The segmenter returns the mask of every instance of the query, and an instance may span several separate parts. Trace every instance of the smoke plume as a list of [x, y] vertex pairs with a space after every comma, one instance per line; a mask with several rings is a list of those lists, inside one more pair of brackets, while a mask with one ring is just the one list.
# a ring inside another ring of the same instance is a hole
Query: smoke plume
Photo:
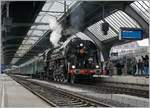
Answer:
[[83, 8], [80, 6], [79, 6], [70, 14], [70, 18], [69, 21], [71, 22], [67, 22], [71, 25], [69, 27], [64, 29], [63, 31], [63, 35], [67, 37], [67, 38], [70, 37], [70, 36], [75, 34], [81, 31], [82, 31], [82, 29], [84, 25], [85, 12]]
[[72, 14], [71, 12], [71, 17], [70, 21], [72, 29], [74, 29], [74, 31], [81, 31], [81, 29], [84, 24], [85, 13], [83, 8], [80, 6], [79, 5], [77, 9], [76, 7], [76, 9]]
[[57, 22], [56, 18], [52, 17], [49, 19], [49, 26], [51, 31], [52, 29], [52, 33], [50, 35], [50, 43], [51, 41], [55, 48], [56, 47], [60, 45], [58, 43], [62, 35], [61, 36], [62, 26]]

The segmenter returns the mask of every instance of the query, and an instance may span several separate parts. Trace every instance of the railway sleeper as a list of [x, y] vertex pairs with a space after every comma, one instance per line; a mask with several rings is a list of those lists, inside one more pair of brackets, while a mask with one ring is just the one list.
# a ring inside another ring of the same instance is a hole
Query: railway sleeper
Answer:
[[82, 104], [77, 104], [74, 106], [79, 107], [87, 107], [89, 105], [86, 103]]
[[79, 102], [83, 102], [81, 100], [75, 99], [73, 99], [69, 100], [73, 103]]
[[84, 104], [85, 105], [86, 103], [86, 106], [97, 106], [95, 105], [90, 103], [82, 100], [77, 100], [79, 101], [74, 101], [71, 103], [76, 104]]

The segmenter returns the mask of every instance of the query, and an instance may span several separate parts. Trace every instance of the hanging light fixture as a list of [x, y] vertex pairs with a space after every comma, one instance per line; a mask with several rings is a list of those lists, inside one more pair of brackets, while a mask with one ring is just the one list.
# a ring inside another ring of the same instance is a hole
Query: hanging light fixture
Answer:
[[105, 7], [103, 5], [103, 13], [102, 11], [103, 15], [103, 19], [104, 23], [102, 23], [101, 29], [104, 35], [107, 35], [108, 34], [109, 26], [109, 22], [108, 24], [105, 20]]

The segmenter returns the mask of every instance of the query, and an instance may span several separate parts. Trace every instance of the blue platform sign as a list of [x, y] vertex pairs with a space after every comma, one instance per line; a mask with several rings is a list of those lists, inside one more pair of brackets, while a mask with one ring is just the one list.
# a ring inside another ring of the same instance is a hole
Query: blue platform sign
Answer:
[[120, 38], [122, 40], [142, 40], [143, 38], [143, 29], [137, 28], [121, 28], [120, 35], [119, 39]]

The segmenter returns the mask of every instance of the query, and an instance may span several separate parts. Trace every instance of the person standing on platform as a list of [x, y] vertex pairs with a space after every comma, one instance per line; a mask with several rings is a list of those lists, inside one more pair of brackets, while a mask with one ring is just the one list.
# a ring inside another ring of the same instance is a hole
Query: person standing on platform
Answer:
[[142, 63], [141, 59], [139, 59], [138, 64], [138, 75], [143, 75], [143, 61]]
[[108, 58], [107, 61], [105, 63], [105, 67], [106, 75], [109, 75], [108, 64]]
[[136, 59], [133, 59], [132, 64], [132, 74], [135, 75], [137, 68], [136, 69], [137, 65]]
[[149, 76], [149, 58], [147, 54], [145, 57], [142, 56], [144, 64], [144, 70], [145, 76]]
[[118, 61], [116, 65], [117, 71], [117, 75], [122, 75], [122, 66], [119, 61]]
[[109, 59], [111, 58], [108, 58], [107, 69], [108, 71], [109, 69], [109, 75], [112, 76], [113, 70], [113, 64], [111, 60]]

